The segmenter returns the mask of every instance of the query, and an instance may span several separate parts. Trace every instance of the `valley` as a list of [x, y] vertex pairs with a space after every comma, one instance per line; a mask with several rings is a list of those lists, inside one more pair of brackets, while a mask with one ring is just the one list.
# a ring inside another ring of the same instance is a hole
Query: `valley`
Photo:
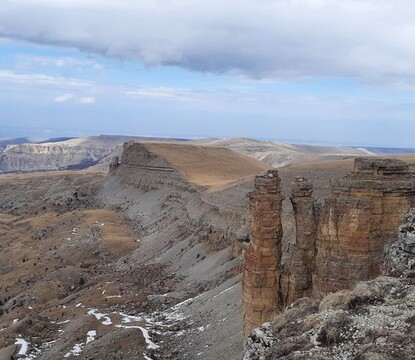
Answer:
[[[244, 357], [244, 336], [241, 280], [244, 263], [244, 250], [250, 239], [250, 218], [248, 193], [254, 189], [254, 177], [267, 171], [270, 165], [226, 148], [190, 143], [153, 142], [125, 142], [119, 156], [111, 159], [109, 173], [94, 167], [84, 170], [58, 171], [0, 175], [0, 297], [2, 314], [0, 318], [0, 359], [8, 360], [12, 354], [20, 354], [20, 358], [50, 360], [59, 358], [78, 359], [216, 359], [224, 356], [231, 360]], [[283, 202], [282, 226], [284, 234], [283, 252], [288, 254], [295, 240], [295, 221], [290, 201], [291, 183], [299, 173], [313, 181], [316, 198], [330, 194], [330, 178], [344, 176], [353, 169], [353, 157], [338, 158], [323, 158], [297, 162], [279, 169]], [[402, 155], [410, 164], [415, 162], [412, 156]]]

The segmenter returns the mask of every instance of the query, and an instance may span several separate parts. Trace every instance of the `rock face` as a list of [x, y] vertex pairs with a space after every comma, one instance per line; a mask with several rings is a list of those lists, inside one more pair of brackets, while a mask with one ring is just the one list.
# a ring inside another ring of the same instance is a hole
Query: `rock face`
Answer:
[[279, 304], [278, 294], [279, 284], [278, 267], [281, 257], [282, 224], [281, 220], [282, 202], [283, 198], [280, 191], [280, 181], [277, 170], [270, 170], [263, 176], [256, 177], [254, 191], [249, 194], [251, 215], [251, 242], [245, 253], [245, 263], [243, 279], [243, 300], [245, 312], [245, 329], [250, 329], [256, 325], [263, 323], [267, 319], [273, 318], [279, 311], [278, 302]]
[[398, 241], [385, 248], [385, 260], [383, 266], [383, 271], [385, 275], [399, 277], [404, 277], [415, 278], [415, 209], [412, 209], [406, 216], [403, 224], [399, 227], [398, 234]]
[[382, 267], [384, 276], [373, 280], [358, 283], [353, 289], [329, 294], [321, 302], [308, 298], [299, 299], [278, 316], [272, 324], [266, 323], [251, 332], [246, 341], [244, 360], [287, 359], [303, 360], [308, 359], [343, 359], [347, 360], [358, 359], [413, 359], [415, 350], [415, 255], [412, 250], [413, 238], [415, 234], [415, 209], [412, 209], [398, 231], [398, 240], [385, 248], [385, 260]]
[[[381, 274], [384, 247], [397, 239], [396, 230], [406, 214], [415, 204], [415, 174], [404, 162], [392, 159], [358, 158], [352, 173], [341, 179], [332, 179], [332, 195], [328, 198], [317, 201], [312, 198], [313, 185], [305, 178], [298, 178], [293, 182], [291, 199], [295, 216], [296, 232], [295, 243], [289, 244], [288, 262], [281, 263], [281, 241], [263, 242], [268, 238], [257, 229], [262, 227], [263, 215], [257, 214], [258, 210], [253, 205], [251, 245], [246, 252], [245, 261], [249, 270], [253, 257], [252, 252], [259, 255], [263, 249], [268, 253], [276, 254], [277, 264], [257, 264], [255, 270], [266, 266], [270, 273], [274, 265], [277, 276], [274, 300], [279, 311], [296, 300], [305, 296], [320, 298], [326, 294], [344, 289], [349, 289], [358, 281], [372, 279]], [[260, 299], [253, 301], [244, 294], [245, 312], [245, 333], [249, 332], [256, 325], [272, 320], [271, 315], [275, 314], [275, 303], [266, 295], [266, 302], [272, 310], [267, 316], [251, 316], [255, 311], [252, 307], [262, 303]], [[264, 280], [264, 276], [255, 278], [247, 271], [244, 271], [244, 283], [249, 283], [251, 288], [256, 289], [256, 294], [260, 294], [259, 288], [270, 286]], [[412, 235], [402, 232], [402, 236], [406, 235], [408, 249], [413, 250]], [[278, 227], [281, 219], [276, 219], [273, 227]], [[267, 279], [273, 279], [272, 274], [267, 272]]]
[[282, 276], [281, 292], [283, 296], [281, 300], [283, 304], [289, 304], [302, 297], [310, 296], [312, 288], [312, 275], [315, 269], [315, 265], [314, 261], [316, 253], [316, 244], [315, 239], [316, 235], [315, 206], [313, 196], [313, 184], [306, 178], [298, 176], [292, 184], [292, 193], [291, 200], [295, 217], [296, 235], [296, 243], [294, 246], [295, 251], [293, 251], [290, 257], [290, 277]]
[[371, 279], [381, 274], [380, 268], [383, 261], [383, 250], [386, 244], [396, 240], [396, 230], [406, 214], [415, 205], [415, 179], [414, 174], [404, 162], [391, 159], [378, 159], [358, 158], [355, 162], [354, 172], [342, 179], [332, 179], [332, 197], [328, 199], [320, 206], [317, 218], [317, 229], [316, 246], [318, 250], [315, 260], [316, 269], [313, 279], [313, 296], [319, 297], [330, 292], [352, 287], [357, 281]]

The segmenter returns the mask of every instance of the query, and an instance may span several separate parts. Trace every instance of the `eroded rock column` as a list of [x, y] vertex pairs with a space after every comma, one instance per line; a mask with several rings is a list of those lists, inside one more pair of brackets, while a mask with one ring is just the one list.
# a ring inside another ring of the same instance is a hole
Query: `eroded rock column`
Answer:
[[310, 296], [312, 291], [312, 277], [315, 265], [316, 243], [316, 223], [312, 184], [306, 177], [297, 177], [292, 184], [292, 193], [291, 198], [295, 219], [296, 234], [295, 241], [290, 250], [289, 281], [287, 285], [287, 290], [283, 300], [285, 306], [290, 304], [300, 298]]
[[243, 301], [245, 334], [249, 334], [251, 330], [264, 322], [269, 321], [280, 311], [279, 302], [279, 281], [277, 271], [280, 263], [281, 253], [282, 226], [281, 222], [282, 202], [283, 198], [281, 194], [280, 181], [277, 170], [270, 170], [263, 176], [257, 176], [255, 180], [255, 190], [249, 194], [250, 200], [251, 222], [251, 234], [250, 243], [245, 252], [245, 263], [243, 275]]

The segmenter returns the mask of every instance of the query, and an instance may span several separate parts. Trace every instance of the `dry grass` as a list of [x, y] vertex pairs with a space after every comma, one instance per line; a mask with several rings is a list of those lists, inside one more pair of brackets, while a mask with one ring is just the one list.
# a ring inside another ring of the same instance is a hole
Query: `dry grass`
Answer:
[[211, 191], [222, 189], [232, 183], [241, 179], [249, 178], [255, 175], [264, 173], [270, 166], [246, 156], [241, 155], [231, 150], [223, 148], [183, 144], [161, 143], [146, 143], [145, 146], [153, 153], [163, 158], [174, 167], [180, 171], [189, 181], [199, 186], [207, 188]]

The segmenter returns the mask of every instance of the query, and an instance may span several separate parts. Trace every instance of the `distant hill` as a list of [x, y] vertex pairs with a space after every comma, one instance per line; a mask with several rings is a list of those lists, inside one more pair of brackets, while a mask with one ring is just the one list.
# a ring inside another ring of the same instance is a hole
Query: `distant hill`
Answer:
[[55, 137], [57, 138], [52, 138], [45, 140], [37, 142], [35, 143], [41, 144], [46, 143], [61, 142], [73, 139], [75, 139], [75, 137]]
[[398, 154], [414, 154], [415, 152], [415, 148], [394, 148], [376, 147], [366, 147], [365, 149], [377, 154], [391, 154], [389, 155]]
[[372, 156], [376, 154], [364, 148], [342, 147], [332, 147], [324, 146], [302, 145], [290, 144], [272, 141], [262, 141], [246, 138], [226, 138], [224, 139], [207, 139], [199, 140], [192, 142], [199, 144], [225, 147], [264, 162], [274, 167], [280, 167], [300, 162], [315, 160], [324, 157], [344, 157], [367, 156]]
[[247, 138], [236, 138], [189, 140], [184, 139], [109, 135], [78, 138], [67, 137], [53, 138], [43, 141], [37, 142], [27, 138], [20, 138], [0, 141], [0, 173], [42, 171], [92, 168], [96, 170], [107, 170], [109, 164], [115, 156], [121, 156], [123, 143], [129, 141], [187, 142], [188, 144], [221, 147], [227, 148], [260, 161], [277, 168], [300, 163], [312, 163], [316, 161], [341, 159], [359, 156], [398, 155], [407, 154], [415, 154], [415, 149], [400, 148], [328, 146], [323, 146], [296, 144], [290, 144], [273, 141], [263, 141]]
[[[161, 139], [157, 138], [149, 138], [129, 136], [103, 135], [81, 138], [64, 138], [63, 142], [56, 138], [38, 143], [34, 143], [27, 139], [4, 141], [4, 145], [0, 157], [0, 173], [9, 173], [22, 172], [84, 169], [92, 167], [98, 170], [107, 170], [109, 164], [113, 157], [121, 154], [122, 144], [125, 142], [134, 140], [147, 141], [157, 141]], [[164, 141], [172, 141], [169, 139], [162, 139]], [[177, 138], [173, 141], [180, 141]]]
[[9, 145], [21, 144], [25, 143], [29, 143], [31, 141], [27, 138], [14, 138], [16, 139], [12, 139], [0, 140], [0, 153]]

